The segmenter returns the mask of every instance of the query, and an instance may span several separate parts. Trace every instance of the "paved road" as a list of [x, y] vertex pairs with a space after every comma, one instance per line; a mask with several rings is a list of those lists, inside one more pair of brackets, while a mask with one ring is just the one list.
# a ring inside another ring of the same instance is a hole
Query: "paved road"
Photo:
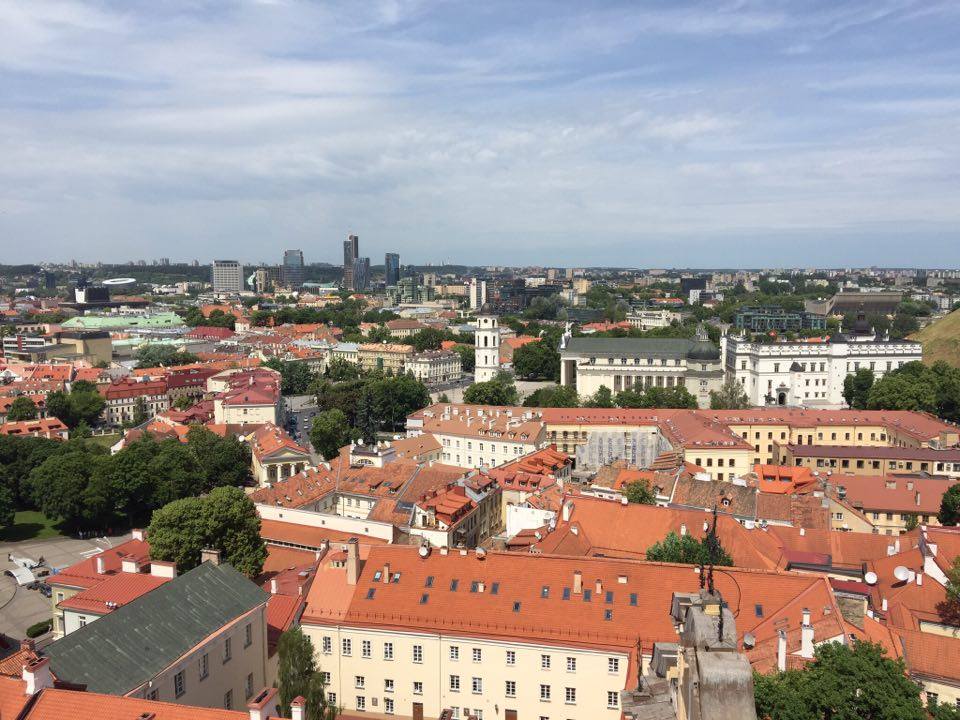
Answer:
[[[79, 539], [68, 537], [51, 538], [44, 540], [0, 543], [0, 573], [15, 566], [8, 559], [9, 554], [38, 560], [42, 556], [48, 568], [64, 568], [109, 547], [114, 546], [130, 538], [128, 535], [103, 539]], [[13, 578], [0, 574], [0, 633], [16, 640], [24, 639], [27, 627], [51, 616], [51, 601], [37, 591], [17, 586]]]

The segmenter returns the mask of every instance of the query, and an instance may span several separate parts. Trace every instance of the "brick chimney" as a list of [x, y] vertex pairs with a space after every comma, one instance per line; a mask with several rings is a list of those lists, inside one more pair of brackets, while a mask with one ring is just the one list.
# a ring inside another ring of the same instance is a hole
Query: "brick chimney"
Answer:
[[292, 700], [290, 704], [291, 716], [291, 720], [305, 720], [306, 702], [305, 698], [302, 696], [298, 696]]
[[574, 572], [573, 589], [573, 594], [582, 594], [582, 573], [579, 569]]
[[268, 717], [278, 716], [278, 700], [277, 695], [279, 691], [275, 688], [264, 688], [247, 704], [250, 720], [267, 720]]
[[350, 585], [356, 585], [358, 580], [359, 572], [359, 550], [357, 538], [350, 538], [347, 544], [347, 554], [346, 567], [347, 583]]
[[25, 691], [27, 695], [35, 695], [45, 688], [49, 688], [53, 686], [51, 671], [50, 671], [48, 658], [39, 658], [23, 666], [22, 671], [22, 678], [26, 685]]
[[386, 584], [390, 582], [391, 570], [389, 563], [385, 563], [382, 572], [383, 576], [381, 581]]
[[216, 566], [219, 566], [221, 562], [221, 554], [219, 549], [208, 549], [201, 549], [201, 563], [209, 562]]

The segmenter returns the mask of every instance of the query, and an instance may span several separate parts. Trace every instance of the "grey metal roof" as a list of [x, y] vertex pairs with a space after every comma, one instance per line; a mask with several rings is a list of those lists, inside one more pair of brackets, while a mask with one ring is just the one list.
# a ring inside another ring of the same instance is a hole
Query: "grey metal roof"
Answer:
[[47, 647], [44, 652], [49, 657], [52, 671], [59, 680], [84, 685], [92, 692], [122, 695], [150, 680], [179, 657], [230, 621], [267, 601], [269, 595], [228, 564], [214, 565], [208, 562], [162, 585], [154, 590], [73, 632]]
[[673, 358], [685, 357], [695, 347], [699, 345], [698, 341], [684, 338], [607, 338], [576, 337], [570, 339], [565, 350], [560, 352], [584, 355], [615, 355], [630, 356], [639, 355], [647, 357], [666, 357]]

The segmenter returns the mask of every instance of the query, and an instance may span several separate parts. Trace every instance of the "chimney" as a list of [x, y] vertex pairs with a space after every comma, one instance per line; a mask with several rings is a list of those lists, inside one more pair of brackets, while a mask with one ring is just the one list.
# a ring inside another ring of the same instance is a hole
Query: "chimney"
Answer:
[[680, 535], [682, 536], [686, 536], [687, 532], [687, 528], [685, 524], [683, 522], [680, 527]]
[[140, 570], [138, 562], [134, 558], [130, 557], [126, 557], [121, 559], [121, 566], [122, 572], [127, 573], [138, 573]]
[[812, 659], [814, 655], [814, 629], [810, 621], [811, 618], [809, 609], [805, 608], [802, 611], [801, 642], [801, 648], [800, 653], [802, 658]]
[[35, 640], [28, 638], [26, 638], [20, 641], [20, 648], [22, 652], [27, 653], [35, 651]]
[[22, 679], [26, 684], [25, 694], [32, 696], [35, 695], [45, 688], [49, 688], [53, 686], [52, 677], [49, 666], [49, 658], [39, 658], [23, 666], [22, 671]]
[[563, 503], [562, 512], [562, 518], [564, 522], [569, 522], [572, 512], [573, 508], [573, 504], [572, 500], [568, 500]]
[[894, 545], [888, 543], [887, 548], [887, 556], [891, 556], [895, 554], [896, 551]]
[[595, 584], [595, 592], [597, 596], [602, 595], [603, 589], [601, 578], [597, 578]]
[[271, 578], [270, 585], [270, 590], [271, 594], [277, 594], [278, 590], [278, 583], [276, 577]]
[[888, 608], [888, 603], [887, 598], [883, 597], [881, 601], [881, 608], [882, 612], [887, 612]]
[[805, 528], [801, 527], [799, 530], [799, 534], [801, 537], [805, 536]]
[[350, 585], [356, 585], [358, 580], [359, 572], [359, 560], [358, 543], [357, 538], [350, 538], [347, 544], [347, 558], [346, 565], [347, 583]]
[[105, 574], [105, 560], [102, 553], [95, 556], [95, 569], [98, 574]]
[[915, 501], [918, 508], [921, 504], [921, 498], [920, 493], [918, 490], [915, 494]]
[[910, 491], [914, 490], [914, 484], [913, 480], [907, 480], [907, 489]]
[[275, 688], [264, 688], [247, 704], [250, 720], [267, 720], [269, 717], [278, 715], [278, 700], [277, 696], [278, 690]]
[[302, 696], [298, 696], [290, 702], [291, 720], [305, 720], [306, 699]]
[[916, 583], [918, 586], [922, 586], [923, 582], [923, 573], [919, 571], [916, 575]]
[[390, 563], [385, 563], [383, 567], [383, 573], [382, 582], [386, 584], [390, 582], [391, 572]]
[[900, 551], [900, 543], [899, 539], [895, 539], [894, 543], [895, 553], [899, 553]]
[[218, 566], [221, 561], [221, 554], [219, 549], [201, 549], [201, 563], [210, 562], [214, 565]]
[[707, 532], [709, 528], [709, 524], [707, 520], [704, 520], [703, 525], [703, 532], [705, 533]]
[[785, 672], [786, 668], [786, 653], [787, 647], [786, 634], [785, 630], [781, 629], [778, 632], [777, 655], [777, 668], [779, 672]]
[[156, 577], [165, 577], [171, 579], [177, 577], [177, 571], [175, 563], [155, 560], [151, 560], [150, 565], [150, 574]]
[[582, 574], [580, 570], [576, 570], [574, 573], [573, 588], [573, 594], [582, 594]]
[[145, 530], [137, 528], [132, 530], [132, 539], [135, 540], [141, 541], [145, 540], [146, 536]]

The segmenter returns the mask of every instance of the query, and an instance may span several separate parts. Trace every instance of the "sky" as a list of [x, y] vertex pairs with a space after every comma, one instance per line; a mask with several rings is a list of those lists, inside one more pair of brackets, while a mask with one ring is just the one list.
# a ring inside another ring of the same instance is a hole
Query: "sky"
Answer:
[[304, 0], [0, 0], [0, 262], [233, 259], [279, 263], [284, 248], [302, 248], [307, 262], [340, 262], [345, 235], [359, 234], [361, 253], [379, 264], [385, 251], [400, 251], [402, 262], [548, 266], [725, 267], [960, 266], [960, 2], [935, 0], [666, 2], [360, 0], [312, 2]]

